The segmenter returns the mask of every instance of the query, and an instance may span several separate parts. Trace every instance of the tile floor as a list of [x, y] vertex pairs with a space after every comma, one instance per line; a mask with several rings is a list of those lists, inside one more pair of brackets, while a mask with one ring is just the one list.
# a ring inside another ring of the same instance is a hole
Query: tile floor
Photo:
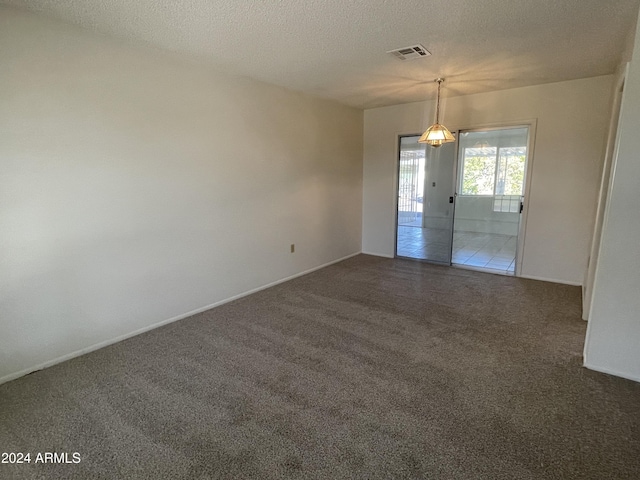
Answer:
[[[452, 255], [452, 264], [465, 266], [510, 275], [514, 274], [517, 237], [515, 236], [470, 232], [454, 232]], [[450, 234], [448, 230], [415, 227], [409, 226], [398, 226], [397, 255], [405, 257], [423, 259], [436, 262], [448, 262], [450, 246]]]
[[495, 270], [505, 274], [514, 275], [517, 240], [517, 236], [470, 232], [455, 232], [453, 242], [452, 263], [462, 265], [486, 269]]
[[397, 251], [397, 255], [406, 257], [422, 259], [437, 262], [448, 262], [449, 257], [451, 237], [450, 230], [427, 228], [423, 228], [411, 226], [398, 226]]

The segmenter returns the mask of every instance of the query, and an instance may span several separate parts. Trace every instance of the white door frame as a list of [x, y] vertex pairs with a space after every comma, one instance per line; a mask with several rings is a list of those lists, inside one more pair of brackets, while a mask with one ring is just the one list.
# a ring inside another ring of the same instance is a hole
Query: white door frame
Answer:
[[[510, 122], [500, 122], [452, 128], [450, 131], [454, 133], [456, 138], [456, 146], [454, 168], [455, 193], [457, 194], [459, 180], [458, 175], [460, 174], [458, 144], [460, 132], [496, 130], [508, 128], [525, 127], [529, 128], [525, 174], [523, 189], [523, 209], [520, 218], [516, 251], [516, 262], [513, 276], [520, 276], [524, 257], [525, 241], [529, 207], [529, 203], [533, 168], [537, 120], [536, 118]], [[408, 132], [396, 132], [396, 167], [394, 171], [393, 181], [395, 194], [394, 203], [394, 257], [397, 256], [398, 208], [398, 177], [400, 157], [400, 138], [407, 136], [418, 136], [422, 133]], [[453, 245], [453, 237], [450, 245]]]
[[618, 126], [622, 111], [625, 81], [628, 75], [629, 63], [627, 63], [617, 77], [612, 102], [612, 108], [603, 167], [593, 232], [590, 249], [590, 254], [583, 284], [583, 298], [582, 319], [588, 320], [590, 313], [593, 288], [599, 255], [604, 217], [612, 177], [611, 173], [617, 154], [619, 131]]

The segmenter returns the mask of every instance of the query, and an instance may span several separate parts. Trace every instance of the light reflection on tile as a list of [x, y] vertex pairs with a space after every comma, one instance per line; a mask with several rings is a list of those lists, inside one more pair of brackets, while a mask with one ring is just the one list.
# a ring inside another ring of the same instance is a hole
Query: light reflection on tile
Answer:
[[451, 235], [449, 230], [441, 229], [422, 228], [413, 226], [398, 226], [397, 249], [398, 256], [444, 262], [448, 262], [450, 250], [452, 254], [451, 260], [453, 264], [467, 266], [509, 274], [514, 274], [517, 236], [470, 232], [454, 232], [452, 249], [450, 245]]

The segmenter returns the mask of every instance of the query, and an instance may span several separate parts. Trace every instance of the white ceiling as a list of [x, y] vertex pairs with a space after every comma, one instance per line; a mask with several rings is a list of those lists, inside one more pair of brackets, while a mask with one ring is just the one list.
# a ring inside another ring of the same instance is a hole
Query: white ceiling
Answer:
[[[362, 109], [434, 98], [436, 88], [432, 80], [439, 76], [445, 77], [442, 96], [451, 96], [587, 77], [613, 73], [618, 64], [629, 56], [640, 0], [251, 0], [0, 0], [0, 3], [22, 7], [106, 34], [140, 40], [165, 49], [189, 54], [222, 70], [328, 98]], [[433, 55], [413, 61], [401, 61], [384, 52], [418, 43], [424, 45]]]

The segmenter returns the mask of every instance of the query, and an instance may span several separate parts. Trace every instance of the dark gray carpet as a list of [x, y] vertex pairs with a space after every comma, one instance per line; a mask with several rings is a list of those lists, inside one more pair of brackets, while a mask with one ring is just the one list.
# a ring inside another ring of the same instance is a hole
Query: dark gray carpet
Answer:
[[640, 479], [640, 384], [586, 370], [580, 366], [586, 324], [580, 318], [580, 288], [362, 255], [298, 279], [0, 386], [0, 450], [28, 452], [80, 452], [81, 463], [68, 465], [0, 465], [0, 478], [134, 479], [283, 478], [588, 479]]

